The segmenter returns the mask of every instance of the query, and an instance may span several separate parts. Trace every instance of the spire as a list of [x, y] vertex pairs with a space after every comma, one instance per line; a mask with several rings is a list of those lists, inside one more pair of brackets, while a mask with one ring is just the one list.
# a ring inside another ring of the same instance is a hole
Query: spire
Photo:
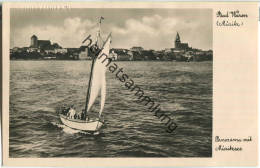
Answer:
[[37, 36], [36, 35], [32, 35], [31, 38], [37, 38]]
[[174, 41], [179, 42], [180, 42], [180, 37], [178, 32], [177, 31], [176, 40]]

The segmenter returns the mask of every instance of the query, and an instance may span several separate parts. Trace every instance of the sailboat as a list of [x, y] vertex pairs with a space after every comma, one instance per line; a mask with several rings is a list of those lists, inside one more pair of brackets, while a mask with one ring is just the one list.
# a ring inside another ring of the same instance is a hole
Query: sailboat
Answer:
[[[111, 33], [108, 35], [105, 41], [102, 41], [102, 39], [100, 33], [101, 24], [101, 20], [105, 18], [101, 17], [99, 23], [99, 29], [97, 33], [95, 44], [93, 45], [95, 49], [99, 49], [97, 53], [93, 54], [91, 68], [90, 76], [89, 80], [87, 93], [84, 114], [85, 117], [80, 119], [69, 118], [68, 116], [63, 114], [59, 114], [61, 120], [63, 124], [71, 128], [83, 131], [87, 131], [94, 132], [98, 131], [103, 125], [104, 121], [101, 117], [102, 113], [104, 109], [106, 93], [106, 81], [105, 77], [106, 73], [106, 64], [102, 63], [102, 59], [97, 58], [103, 54], [109, 55], [110, 46], [111, 40]], [[98, 113], [98, 117], [94, 118], [92, 118], [86, 117], [91, 110], [91, 108], [100, 93], [100, 108]], [[93, 42], [92, 41], [91, 38], [89, 41]], [[83, 44], [85, 40], [84, 39]]]

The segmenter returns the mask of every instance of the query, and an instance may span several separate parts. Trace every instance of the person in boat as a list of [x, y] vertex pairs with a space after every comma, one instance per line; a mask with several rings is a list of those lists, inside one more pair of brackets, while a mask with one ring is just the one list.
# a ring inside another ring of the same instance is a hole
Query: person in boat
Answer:
[[85, 115], [85, 110], [83, 109], [81, 113], [81, 120], [84, 120], [89, 121], [89, 116], [87, 115]]
[[81, 112], [79, 112], [75, 114], [75, 118], [77, 119], [81, 119]]
[[85, 110], [83, 109], [81, 113], [81, 120], [84, 120], [85, 118]]
[[70, 109], [70, 108], [71, 107], [67, 108], [64, 106], [63, 105], [61, 114], [65, 115], [66, 116]]
[[67, 117], [71, 118], [69, 119], [74, 119], [76, 112], [73, 105], [70, 107], [68, 114], [67, 112]]
[[88, 121], [90, 120], [90, 119], [88, 115], [87, 114], [85, 118], [87, 122]]
[[66, 110], [65, 106], [64, 105], [61, 109], [61, 112], [59, 112], [63, 115], [64, 115]]
[[61, 114], [64, 115], [66, 115], [66, 109], [65, 108], [63, 109], [62, 110]]

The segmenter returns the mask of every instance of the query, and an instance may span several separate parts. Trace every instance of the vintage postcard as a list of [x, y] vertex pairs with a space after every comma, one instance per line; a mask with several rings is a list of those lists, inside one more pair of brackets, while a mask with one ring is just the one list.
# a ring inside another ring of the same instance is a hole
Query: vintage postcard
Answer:
[[3, 165], [8, 166], [56, 166], [127, 167], [212, 166], [256, 166], [258, 142], [257, 99], [258, 3], [194, 2], [177, 3], [165, 2], [82, 2], [75, 3], [61, 2], [59, 3], [3, 3], [3, 125]]

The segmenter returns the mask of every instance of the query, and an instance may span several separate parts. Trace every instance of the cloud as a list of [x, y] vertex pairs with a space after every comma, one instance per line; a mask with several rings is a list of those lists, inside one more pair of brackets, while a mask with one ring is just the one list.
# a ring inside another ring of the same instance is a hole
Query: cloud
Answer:
[[[183, 20], [182, 18], [172, 17], [166, 17], [164, 18], [158, 15], [154, 15], [149, 17], [147, 16], [139, 20], [131, 19], [126, 20], [123, 27], [113, 26], [111, 27], [112, 33], [113, 31], [114, 36], [120, 36], [120, 38], [115, 41], [113, 46], [121, 46], [125, 48], [129, 48], [131, 46], [142, 46], [147, 49], [153, 49], [174, 48], [174, 42], [177, 31], [181, 34], [182, 41], [187, 42], [194, 47], [201, 47], [205, 49], [211, 48], [210, 40], [212, 35], [211, 36], [210, 26], [207, 31], [203, 26], [203, 22], [202, 24], [198, 22], [190, 20]], [[206, 35], [206, 39], [201, 38], [200, 35]], [[204, 33], [199, 35], [198, 32]]]
[[86, 20], [82, 21], [80, 18], [76, 17], [74, 18], [68, 18], [64, 20], [64, 24], [61, 26], [45, 25], [47, 26], [37, 26], [33, 25], [25, 26], [24, 28], [15, 30], [13, 35], [11, 38], [14, 44], [13, 45], [22, 47], [25, 46], [29, 46], [30, 44], [30, 37], [34, 34], [41, 40], [51, 40], [52, 43], [57, 43], [64, 47], [78, 47], [80, 46], [82, 41], [89, 33], [94, 34], [95, 29], [94, 28], [96, 24], [96, 23], [91, 22], [90, 20]]
[[[123, 24], [116, 24], [112, 22], [102, 24], [102, 29], [105, 34], [112, 32], [112, 47], [117, 48], [130, 48], [133, 46], [141, 46], [147, 49], [156, 49], [173, 48], [177, 30], [180, 34], [182, 42], [189, 43], [190, 46], [203, 49], [212, 49], [212, 24], [210, 19], [204, 22], [203, 18], [194, 19], [187, 17], [173, 16], [163, 17], [157, 14], [154, 15], [144, 16], [140, 18], [130, 18], [119, 21]], [[97, 30], [97, 23], [88, 19], [83, 19], [79, 17], [68, 17], [63, 20], [63, 24], [46, 24], [45, 26], [39, 25], [27, 25], [19, 29], [14, 29], [11, 35], [11, 47], [17, 46], [21, 47], [30, 45], [30, 38], [34, 33], [39, 39], [46, 40], [51, 40], [51, 42], [57, 42], [63, 47], [79, 47], [83, 39], [90, 34], [94, 37]]]

